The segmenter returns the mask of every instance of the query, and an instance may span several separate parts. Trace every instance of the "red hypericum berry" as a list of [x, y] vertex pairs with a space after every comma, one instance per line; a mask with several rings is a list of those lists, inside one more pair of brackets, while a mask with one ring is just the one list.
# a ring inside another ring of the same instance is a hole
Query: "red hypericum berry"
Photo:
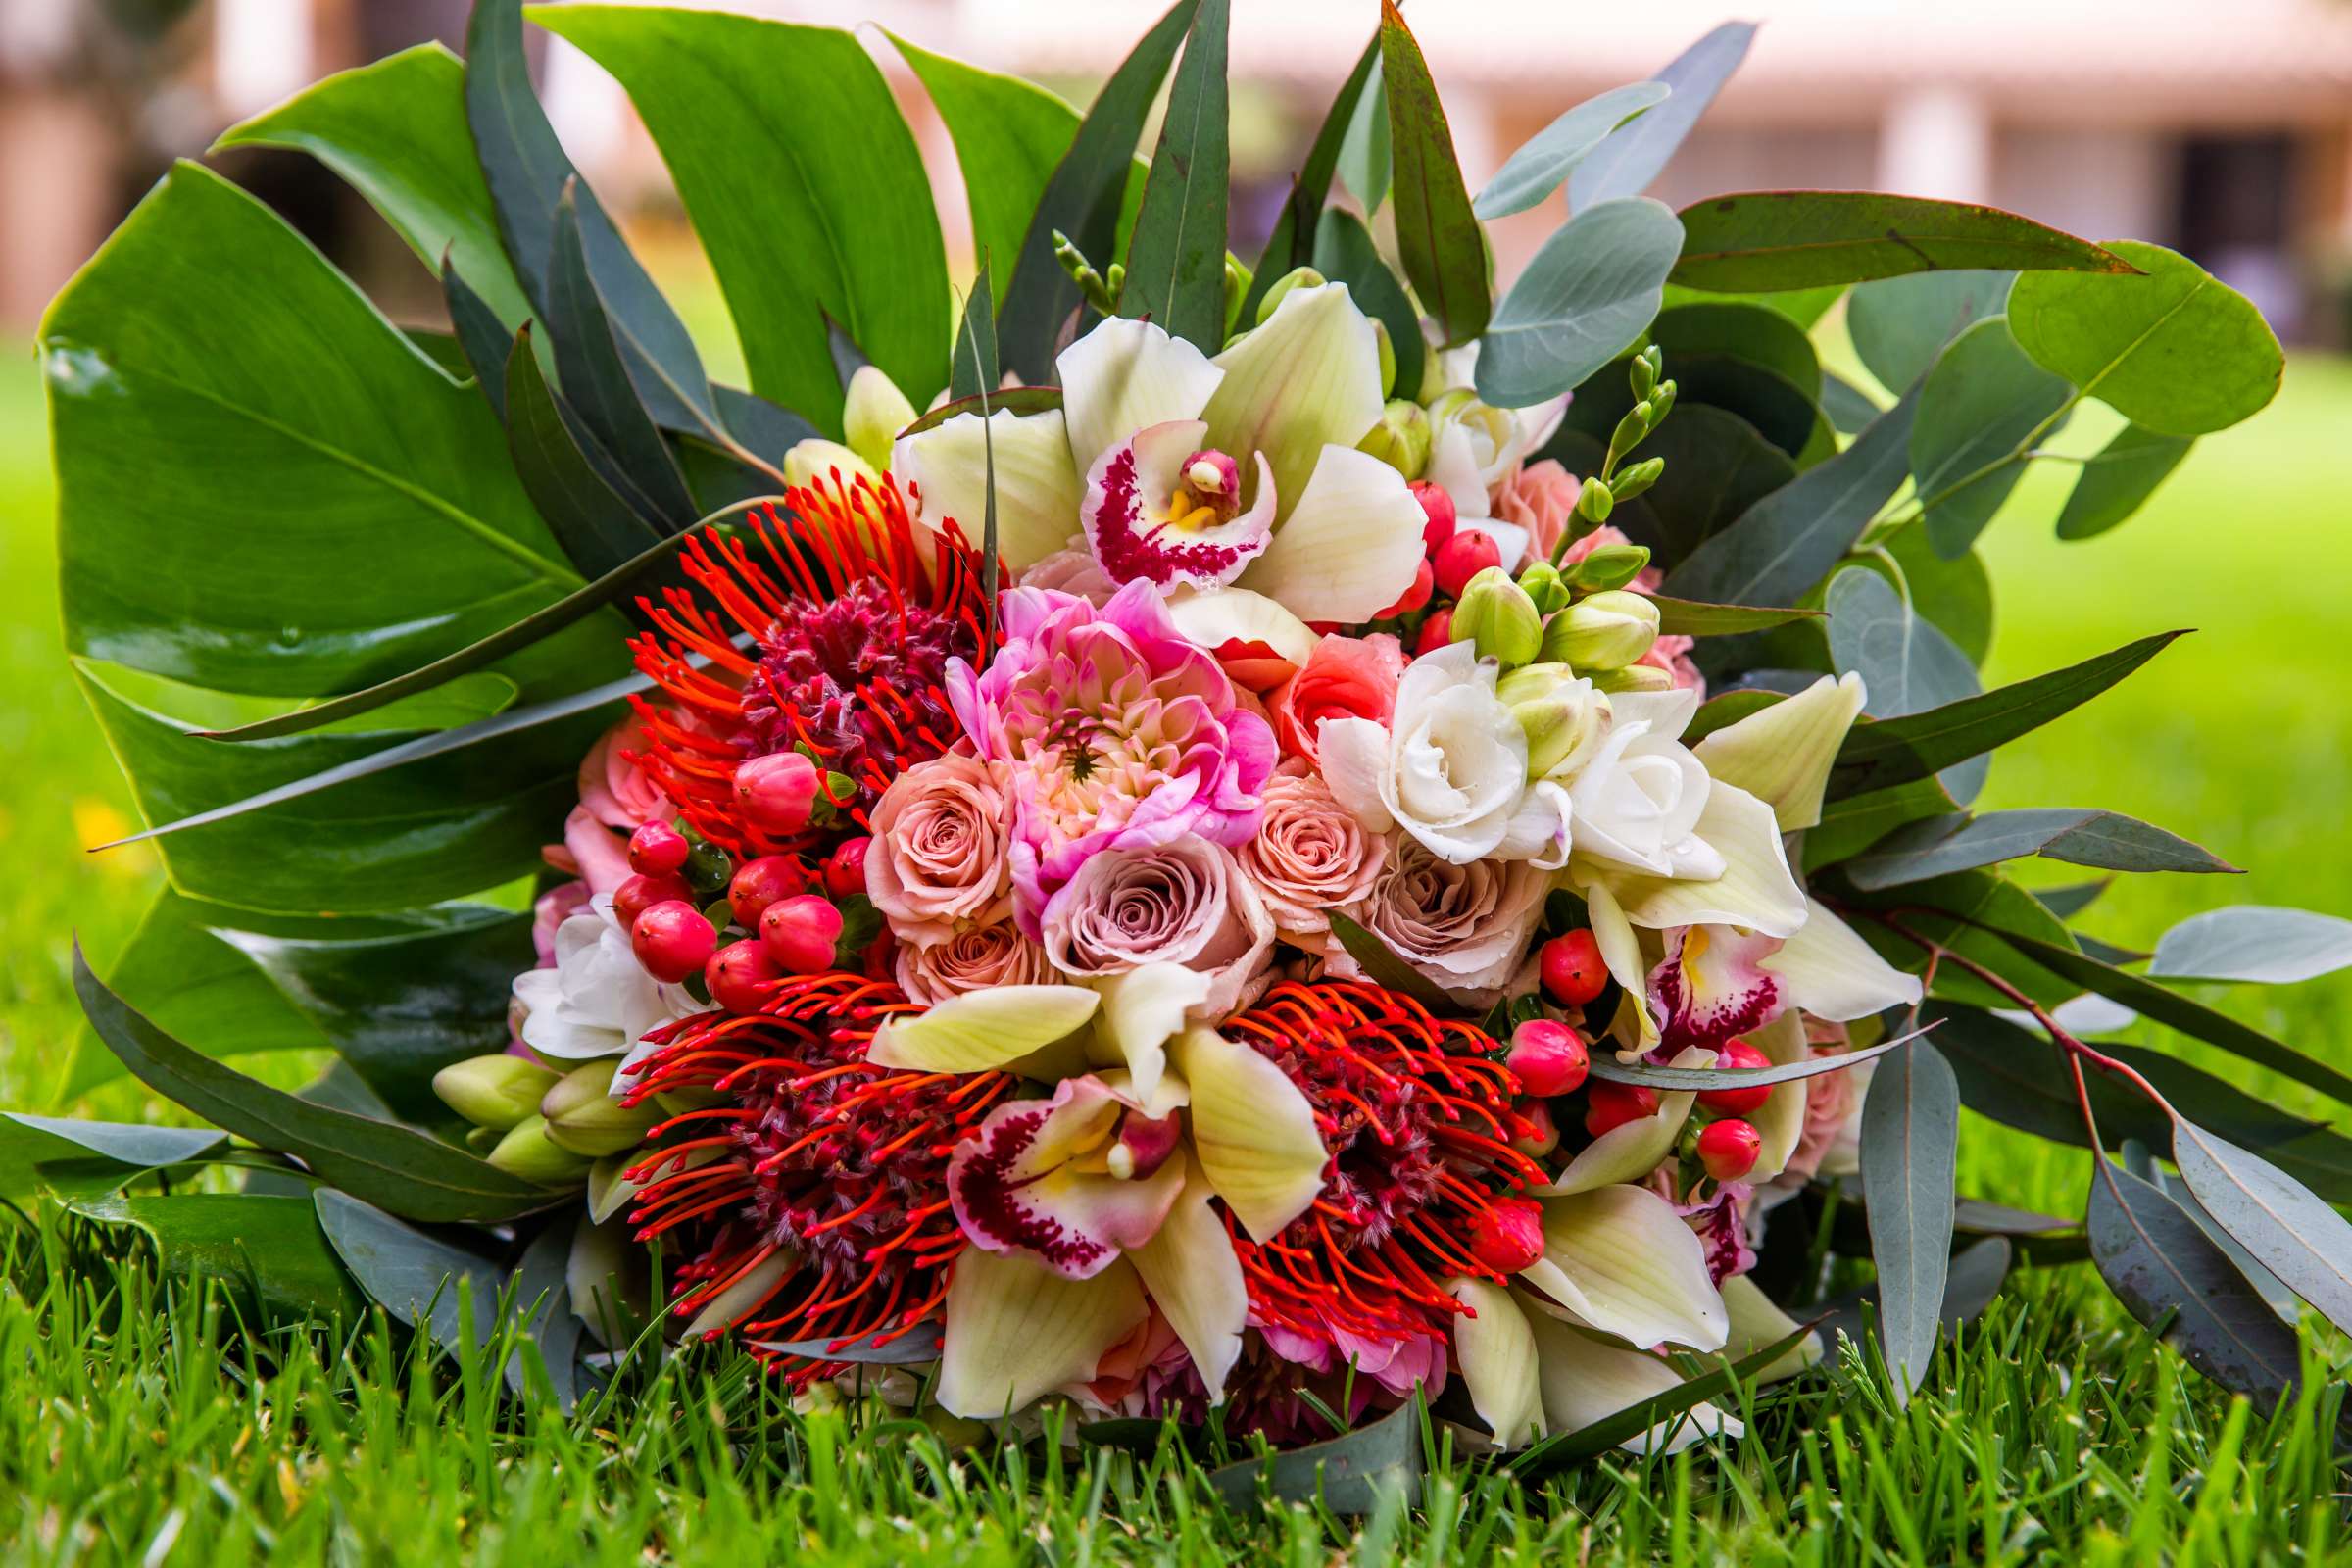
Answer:
[[672, 901], [692, 902], [692, 892], [681, 877], [674, 875], [650, 875], [639, 873], [628, 877], [618, 884], [613, 893], [614, 913], [624, 927], [633, 927], [638, 916], [655, 905]]
[[1720, 1182], [1736, 1181], [1745, 1176], [1755, 1167], [1760, 1152], [1760, 1135], [1752, 1123], [1740, 1119], [1726, 1119], [1709, 1124], [1700, 1132], [1696, 1141], [1696, 1152], [1709, 1176]]
[[1484, 569], [1500, 565], [1499, 550], [1494, 538], [1482, 530], [1456, 532], [1436, 550], [1431, 558], [1436, 587], [1450, 598], [1458, 598], [1471, 579]]
[[1425, 480], [1411, 482], [1410, 489], [1423, 511], [1425, 518], [1424, 538], [1426, 551], [1433, 552], [1454, 535], [1457, 524], [1457, 512], [1450, 494], [1438, 484]]
[[713, 1000], [729, 1011], [746, 1014], [759, 1013], [784, 974], [759, 939], [737, 941], [715, 952], [704, 968], [705, 982]]
[[1659, 1108], [1656, 1094], [1646, 1086], [1620, 1083], [1608, 1080], [1596, 1080], [1587, 1085], [1588, 1102], [1585, 1123], [1587, 1132], [1596, 1138], [1620, 1126], [1654, 1115]]
[[860, 836], [845, 841], [828, 856], [822, 864], [822, 876], [826, 892], [837, 901], [866, 892], [865, 861], [871, 843], [870, 838]]
[[1432, 597], [1434, 578], [1433, 568], [1426, 560], [1418, 564], [1413, 581], [1396, 603], [1381, 612], [1375, 619], [1386, 619], [1406, 614], [1425, 606]]
[[[1701, 1092], [1695, 1102], [1706, 1109], [1728, 1115], [1745, 1116], [1760, 1108], [1770, 1097], [1772, 1085], [1753, 1085]], [[1742, 1039], [1735, 1037], [1725, 1042], [1718, 1050], [1714, 1067], [1728, 1069], [1752, 1069], [1772, 1066], [1770, 1058]]]
[[634, 954], [646, 971], [664, 983], [680, 983], [704, 968], [716, 948], [716, 929], [694, 906], [680, 899], [658, 903], [642, 911], [632, 924], [631, 939]]
[[779, 900], [807, 892], [810, 876], [797, 858], [789, 856], [764, 856], [747, 861], [738, 867], [730, 883], [727, 896], [737, 922], [748, 930], [756, 929], [761, 913]]
[[1525, 1099], [1513, 1105], [1513, 1112], [1524, 1126], [1510, 1140], [1510, 1148], [1533, 1159], [1543, 1159], [1556, 1150], [1560, 1141], [1559, 1129], [1546, 1102], [1537, 1099]]
[[1589, 930], [1576, 930], [1545, 942], [1540, 952], [1541, 982], [1545, 992], [1560, 1005], [1582, 1007], [1596, 999], [1611, 979], [1594, 935]]
[[1544, 1098], [1573, 1092], [1586, 1082], [1590, 1060], [1585, 1044], [1570, 1027], [1551, 1019], [1538, 1018], [1521, 1023], [1515, 1030], [1504, 1062], [1528, 1094]]
[[628, 842], [627, 858], [634, 872], [650, 876], [661, 876], [678, 872], [689, 857], [692, 847], [684, 836], [668, 822], [657, 819], [645, 822], [636, 829]]
[[1514, 1275], [1544, 1256], [1544, 1245], [1541, 1208], [1530, 1200], [1506, 1198], [1497, 1200], [1476, 1217], [1471, 1230], [1470, 1249], [1477, 1260], [1502, 1275]]
[[823, 772], [807, 757], [797, 752], [782, 752], [753, 759], [737, 767], [733, 780], [734, 802], [740, 813], [755, 826], [774, 836], [797, 833], [808, 824], [823, 782]]
[[1415, 657], [1422, 657], [1432, 654], [1448, 645], [1450, 638], [1451, 609], [1446, 607], [1431, 613], [1423, 622], [1416, 640]]
[[774, 903], [761, 914], [759, 931], [770, 956], [787, 972], [804, 975], [820, 973], [832, 969], [836, 946], [843, 928], [842, 914], [831, 903], [816, 895], [798, 895]]

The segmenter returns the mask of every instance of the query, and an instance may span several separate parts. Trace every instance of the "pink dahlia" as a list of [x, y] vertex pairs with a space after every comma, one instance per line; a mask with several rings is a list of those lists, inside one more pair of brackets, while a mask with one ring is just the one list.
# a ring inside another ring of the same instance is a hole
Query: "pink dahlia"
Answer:
[[1255, 830], [1278, 747], [1266, 721], [1239, 706], [1233, 685], [1213, 657], [1177, 631], [1156, 589], [1139, 579], [1101, 606], [1052, 589], [1015, 588], [1003, 596], [1000, 651], [982, 674], [958, 660], [948, 671], [947, 690], [954, 711], [983, 760], [1005, 763], [1014, 808], [1010, 856], [1017, 920], [1026, 935], [1039, 936], [1046, 903], [1091, 857], [1104, 850], [1142, 850], [1193, 835], [1229, 848], [1247, 842]]

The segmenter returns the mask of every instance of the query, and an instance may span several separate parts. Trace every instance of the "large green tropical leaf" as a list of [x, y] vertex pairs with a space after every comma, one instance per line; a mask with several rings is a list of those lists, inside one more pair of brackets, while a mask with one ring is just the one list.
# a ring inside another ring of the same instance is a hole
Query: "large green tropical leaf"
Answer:
[[567, 5], [529, 8], [531, 20], [574, 43], [622, 81], [660, 148], [711, 262], [737, 330], [754, 391], [808, 417], [829, 435], [840, 435], [842, 391], [828, 346], [826, 320], [832, 318], [919, 408], [947, 383], [950, 299], [943, 243], [918, 149], [877, 66], [849, 32], [709, 12], [631, 6]]

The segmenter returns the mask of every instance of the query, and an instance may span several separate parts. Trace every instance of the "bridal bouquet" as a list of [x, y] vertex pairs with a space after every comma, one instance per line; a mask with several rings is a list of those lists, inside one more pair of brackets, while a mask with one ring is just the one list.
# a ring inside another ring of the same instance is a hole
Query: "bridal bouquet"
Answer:
[[[719, 384], [539, 115], [514, 5], [481, 0], [465, 61], [430, 46], [332, 78], [223, 140], [306, 150], [343, 173], [441, 277], [451, 330], [398, 329], [267, 209], [201, 164], [174, 169], [57, 302], [44, 325], [75, 667], [162, 842], [171, 882], [108, 979], [77, 973], [97, 1040], [68, 1089], [123, 1066], [208, 1126], [160, 1129], [12, 1115], [10, 1180], [148, 1235], [168, 1269], [220, 1277], [264, 1319], [328, 1318], [367, 1299], [448, 1338], [461, 1294], [529, 1314], [533, 1394], [564, 1398], [628, 1357], [726, 1340], [814, 1402], [852, 1394], [1018, 1427], [1042, 1406], [1327, 1441], [1424, 1399], [1493, 1447], [1679, 1446], [1733, 1427], [1731, 1377], [1801, 1375], [1842, 1328], [1915, 1389], [1946, 1317], [1988, 1296], [2010, 1262], [2092, 1258], [2130, 1307], [2222, 1383], [2270, 1402], [2295, 1381], [2294, 1298], [2352, 1328], [2352, 1143], [2268, 1102], [2274, 1083], [2352, 1103], [2352, 1079], [2198, 1002], [2196, 981], [2297, 978], [2342, 960], [2336, 924], [2292, 910], [2222, 910], [2133, 954], [2075, 928], [2101, 883], [2029, 893], [2002, 866], [2024, 856], [2117, 871], [2229, 871], [2194, 843], [2098, 808], [1971, 811], [1988, 752], [2126, 677], [2170, 636], [1986, 692], [1987, 594], [1971, 545], [2069, 414], [2094, 399], [2124, 417], [2058, 518], [2070, 538], [2122, 522], [2201, 435], [2261, 409], [2282, 362], [2253, 307], [2173, 252], [2079, 240], [1995, 210], [1859, 192], [1747, 192], [1673, 212], [1640, 195], [1748, 46], [1728, 24], [1647, 80], [1568, 110], [1471, 196], [1426, 65], [1393, 6], [1337, 98], [1254, 264], [1227, 250], [1226, 0], [1180, 0], [1088, 110], [894, 38], [956, 144], [977, 267], [953, 275], [917, 149], [867, 48], [846, 32], [700, 12], [569, 4], [529, 13], [626, 84], [710, 252], [751, 385]], [[2082, 1217], [2023, 1214], [1954, 1193], [1958, 1109], [2102, 1151]], [[2147, 1046], [2084, 1042], [2128, 1011], [2243, 1057], [2260, 1097]], [[1481, 221], [1560, 201], [1569, 216], [1498, 298]], [[1805, 1308], [1836, 1253], [1875, 1259], [1875, 1313]], [[271, 1089], [222, 1058], [323, 1047], [333, 1065], [301, 1095]], [[1823, 371], [1809, 328], [1837, 305], [1884, 396]], [[1147, 161], [1136, 149], [1171, 67], [1169, 108]]]

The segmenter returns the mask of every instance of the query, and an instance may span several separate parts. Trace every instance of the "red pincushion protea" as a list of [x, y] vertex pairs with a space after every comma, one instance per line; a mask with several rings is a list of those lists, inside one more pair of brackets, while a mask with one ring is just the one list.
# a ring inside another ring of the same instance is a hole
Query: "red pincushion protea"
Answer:
[[709, 600], [678, 587], [644, 607], [658, 629], [632, 641], [638, 667], [669, 693], [675, 711], [637, 704], [650, 743], [640, 764], [701, 833], [734, 854], [760, 855], [807, 849], [817, 841], [814, 831], [775, 836], [745, 820], [732, 800], [733, 772], [750, 758], [802, 748], [853, 782], [854, 798], [834, 803], [858, 814], [906, 766], [945, 753], [959, 735], [942, 684], [951, 659], [980, 662], [989, 624], [979, 555], [954, 526], [919, 545], [903, 500], [893, 482], [835, 478], [786, 492], [789, 523], [771, 507], [748, 517], [749, 537], [698, 536], [681, 550], [680, 567]]
[[[726, 1317], [708, 1336], [738, 1330], [747, 1340], [890, 1343], [936, 1314], [944, 1302], [949, 1265], [967, 1244], [954, 1217], [945, 1180], [949, 1155], [1016, 1081], [1004, 1073], [959, 1074], [897, 1072], [864, 1060], [874, 1030], [886, 1016], [919, 1010], [890, 985], [844, 972], [792, 979], [759, 1015], [699, 1014], [668, 1027], [667, 1038], [644, 1063], [626, 1103], [680, 1094], [701, 1104], [653, 1129], [657, 1150], [627, 1173], [645, 1185], [629, 1217], [640, 1240], [668, 1235], [688, 1259], [674, 1274], [677, 1313], [687, 1322], [729, 1296]], [[798, 1386], [834, 1368], [826, 1360], [761, 1352]]]
[[1321, 1196], [1276, 1239], [1260, 1245], [1236, 1232], [1253, 1321], [1270, 1331], [1329, 1345], [1340, 1339], [1390, 1344], [1418, 1339], [1445, 1340], [1460, 1307], [1443, 1282], [1461, 1274], [1494, 1281], [1503, 1277], [1475, 1254], [1470, 1240], [1497, 1204], [1546, 1180], [1539, 1165], [1509, 1146], [1533, 1130], [1511, 1108], [1521, 1086], [1497, 1059], [1494, 1043], [1471, 1024], [1437, 1019], [1409, 998], [1370, 984], [1329, 982], [1284, 984], [1222, 1027], [1229, 1038], [1248, 1043], [1282, 1068], [1313, 1106], [1331, 1159]]

